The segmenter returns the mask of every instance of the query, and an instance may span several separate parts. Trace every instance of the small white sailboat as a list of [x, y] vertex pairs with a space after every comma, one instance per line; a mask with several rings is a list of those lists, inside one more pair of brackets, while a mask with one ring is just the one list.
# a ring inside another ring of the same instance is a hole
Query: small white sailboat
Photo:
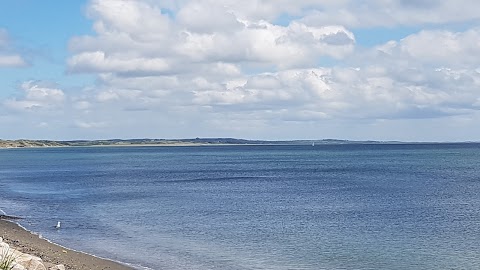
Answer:
[[315, 146], [315, 142], [312, 142], [312, 147]]

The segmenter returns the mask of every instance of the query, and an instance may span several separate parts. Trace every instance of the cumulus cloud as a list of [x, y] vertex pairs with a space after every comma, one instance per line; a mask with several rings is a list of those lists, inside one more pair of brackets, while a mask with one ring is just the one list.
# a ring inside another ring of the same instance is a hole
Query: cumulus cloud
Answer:
[[235, 110], [247, 110], [270, 114], [274, 113], [278, 116], [301, 120], [313, 120], [342, 118], [347, 119], [384, 119], [407, 118], [431, 118], [470, 113], [479, 109], [478, 96], [480, 73], [476, 71], [441, 69], [431, 70], [422, 80], [407, 80], [386, 70], [376, 67], [366, 67], [361, 69], [343, 68], [332, 68], [297, 70], [291, 70], [282, 72], [256, 75], [245, 80], [243, 84], [203, 91], [195, 91], [195, 102], [200, 105], [209, 106], [220, 111], [227, 106]]
[[244, 28], [244, 24], [238, 19], [232, 10], [227, 9], [220, 5], [216, 4], [210, 5], [206, 5], [200, 1], [193, 1], [186, 3], [178, 13], [176, 17], [180, 25], [190, 32], [201, 33], [230, 32], [236, 32], [241, 30]]
[[[207, 5], [204, 1], [193, 1], [185, 3], [178, 11], [177, 15], [173, 18], [162, 12], [161, 6], [138, 1], [92, 1], [88, 11], [94, 22], [95, 36], [75, 37], [71, 42], [70, 47], [74, 54], [68, 61], [70, 72], [94, 72], [123, 74], [132, 76], [159, 75], [192, 72], [198, 72], [198, 69], [208, 70], [217, 65], [235, 65], [232, 69], [238, 69], [238, 65], [243, 64], [271, 66], [277, 69], [315, 65], [322, 55], [337, 58], [343, 58], [352, 52], [355, 39], [352, 33], [342, 26], [325, 25], [312, 27], [299, 22], [293, 22], [284, 27], [262, 19], [252, 19], [248, 16], [243, 16], [227, 5], [211, 3]], [[128, 16], [119, 16], [127, 12]]]
[[[451, 2], [422, 1], [415, 5], [410, 1], [372, 1], [366, 6], [353, 1], [304, 1], [279, 3], [270, 1], [245, 1], [241, 5], [234, 1], [213, 2], [206, 0], [174, 1], [176, 2], [95, 0], [88, 6], [88, 14], [93, 21], [96, 35], [72, 38], [70, 45], [73, 54], [68, 61], [70, 72], [98, 73], [100, 86], [89, 98], [88, 107], [104, 103], [116, 103], [131, 109], [154, 109], [159, 106], [201, 106], [220, 111], [226, 109], [263, 112], [270, 115], [290, 115], [289, 118], [307, 119], [344, 117], [383, 118], [437, 117], [462, 113], [476, 108], [474, 95], [478, 82], [478, 72], [474, 71], [478, 62], [480, 35], [477, 28], [458, 33], [436, 30], [422, 31], [398, 41], [392, 41], [365, 51], [355, 51], [355, 36], [344, 26], [311, 20], [315, 12], [327, 12], [331, 16], [335, 16], [333, 9], [352, 14], [332, 21], [352, 26], [376, 25], [375, 20], [397, 24], [408, 23], [401, 16], [408, 11], [415, 16], [430, 9], [436, 9], [435, 16], [440, 16], [444, 10], [453, 6]], [[329, 56], [343, 62], [342, 68], [319, 68], [321, 56]], [[285, 25], [275, 24], [276, 18], [284, 13], [295, 14], [300, 18]], [[425, 22], [435, 23], [440, 21], [427, 18]], [[393, 8], [395, 16], [388, 18]], [[360, 12], [369, 7], [366, 15]], [[477, 5], [471, 2], [463, 4]]]
[[26, 65], [26, 63], [23, 58], [19, 55], [0, 55], [0, 67], [22, 67]]
[[[435, 119], [475, 119], [480, 106], [478, 91], [480, 84], [479, 54], [480, 32], [477, 27], [458, 32], [430, 28], [371, 48], [356, 47], [355, 28], [449, 23], [477, 21], [479, 14], [469, 11], [480, 5], [473, 1], [371, 1], [361, 4], [357, 1], [287, 0], [259, 0], [235, 1], [193, 0], [175, 1], [91, 0], [86, 11], [93, 24], [94, 34], [72, 38], [69, 44], [71, 55], [67, 60], [68, 72], [96, 74], [97, 82], [71, 98], [73, 127], [92, 131], [97, 129], [121, 131], [122, 126], [135, 126], [155, 132], [152, 123], [167, 127], [172, 138], [195, 128], [215, 130], [217, 136], [255, 127], [254, 131], [266, 133], [285, 124], [294, 130], [310, 123], [325, 123], [338, 130], [343, 130], [336, 123], [344, 121], [344, 125], [388, 126], [387, 121]], [[23, 89], [23, 96], [6, 101], [7, 107], [25, 110], [60, 108], [65, 101], [63, 90], [30, 82]], [[458, 10], [454, 3], [470, 6], [463, 17], [451, 16], [447, 11]], [[323, 65], [325, 59], [333, 63]]]
[[22, 56], [16, 53], [15, 52], [13, 48], [12, 49], [11, 41], [7, 32], [5, 29], [0, 28], [0, 67], [23, 67], [27, 65], [26, 61], [24, 60]]
[[401, 41], [398, 48], [403, 54], [407, 55], [411, 58], [416, 58], [428, 63], [435, 65], [447, 66], [477, 67], [480, 59], [480, 27], [457, 33], [448, 31], [422, 31], [418, 33], [407, 37]]
[[175, 12], [179, 12], [187, 5], [191, 5], [211, 7], [212, 11], [207, 9], [206, 14], [214, 14], [218, 16], [218, 12], [214, 10], [217, 5], [234, 14], [237, 18], [249, 20], [262, 20], [273, 21], [286, 14], [316, 25], [340, 24], [349, 27], [379, 27], [405, 25], [432, 24], [439, 24], [474, 21], [480, 19], [480, 15], [477, 11], [480, 7], [480, 3], [475, 0], [446, 0], [442, 1], [430, 0], [392, 0], [388, 1], [380, 0], [363, 1], [353, 0], [340, 0], [336, 1], [326, 0], [299, 0], [295, 1], [285, 0], [247, 0], [243, 1], [227, 0], [217, 1], [213, 0], [163, 1], [147, 0], [147, 2], [157, 5], [161, 8]]
[[76, 71], [83, 72], [81, 71], [92, 72], [114, 72], [124, 74], [160, 74], [169, 71], [169, 65], [165, 59], [158, 58], [130, 57], [119, 54], [120, 55], [113, 55], [106, 57], [105, 52], [97, 51], [95, 52], [86, 52], [76, 55], [69, 60], [69, 65], [74, 66]]
[[63, 106], [65, 99], [65, 94], [61, 89], [45, 86], [44, 83], [33, 81], [28, 81], [21, 84], [20, 89], [22, 91], [21, 96], [17, 98], [8, 99], [3, 103], [6, 107], [14, 110], [25, 111], [33, 111], [46, 110], [57, 109]]

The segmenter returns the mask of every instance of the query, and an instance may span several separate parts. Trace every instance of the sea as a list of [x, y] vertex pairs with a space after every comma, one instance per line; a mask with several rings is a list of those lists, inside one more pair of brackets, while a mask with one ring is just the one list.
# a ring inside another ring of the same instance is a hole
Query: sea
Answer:
[[[456, 144], [355, 144], [333, 145], [280, 145], [129, 147], [87, 147], [0, 149], [0, 209], [8, 214], [23, 217], [21, 225], [53, 242], [77, 250], [130, 264], [138, 269], [173, 270], [351, 270], [384, 269], [395, 270], [436, 269], [480, 269], [480, 143], [460, 143]], [[59, 220], [61, 229], [53, 228]]]

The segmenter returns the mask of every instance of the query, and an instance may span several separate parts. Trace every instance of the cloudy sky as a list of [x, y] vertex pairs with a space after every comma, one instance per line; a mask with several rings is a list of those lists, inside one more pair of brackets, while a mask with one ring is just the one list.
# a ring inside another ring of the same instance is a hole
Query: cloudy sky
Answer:
[[480, 1], [476, 0], [206, 0], [61, 0], [52, 1], [16, 0], [0, 1], [0, 138], [62, 139], [230, 137], [254, 139], [321, 139], [326, 138], [419, 141], [480, 141]]

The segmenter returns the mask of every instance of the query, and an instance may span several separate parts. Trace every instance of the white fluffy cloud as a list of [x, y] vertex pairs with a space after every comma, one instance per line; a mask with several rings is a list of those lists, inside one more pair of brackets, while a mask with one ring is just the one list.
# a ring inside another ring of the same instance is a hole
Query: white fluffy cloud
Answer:
[[[99, 74], [100, 88], [90, 98], [94, 104], [115, 103], [130, 109], [152, 110], [177, 106], [201, 106], [211, 113], [229, 110], [255, 113], [264, 117], [280, 117], [302, 120], [345, 118], [423, 118], [462, 114], [477, 109], [478, 69], [480, 34], [476, 28], [457, 33], [443, 30], [427, 30], [363, 51], [355, 50], [355, 37], [345, 26], [311, 20], [319, 9], [333, 17], [333, 10], [355, 14], [344, 18], [352, 18], [352, 23], [331, 18], [330, 22], [353, 26], [382, 24], [371, 20], [390, 20], [388, 24], [409, 24], [402, 16], [408, 13], [419, 23], [441, 23], [454, 20], [440, 16], [447, 9], [454, 8], [452, 2], [421, 1], [415, 4], [409, 1], [372, 1], [366, 6], [353, 1], [285, 1], [281, 3], [272, 1], [215, 1], [201, 0], [166, 2], [147, 1], [93, 1], [89, 4], [88, 14], [94, 21], [95, 36], [75, 37], [70, 44], [73, 55], [68, 62], [71, 72], [87, 72]], [[342, 67], [320, 67], [323, 56], [329, 56], [342, 63]], [[277, 17], [286, 13], [299, 17], [286, 24], [276, 24]], [[435, 10], [434, 15], [424, 19], [423, 14], [429, 9]], [[464, 1], [464, 5], [476, 6], [474, 2]], [[475, 19], [473, 12], [463, 20]], [[363, 14], [364, 9], [370, 12]]]
[[[315, 137], [316, 132], [322, 132], [319, 137], [358, 132], [355, 136], [372, 139], [385, 138], [393, 139], [414, 138], [405, 131], [413, 125], [425, 127], [425, 139], [434, 130], [440, 130], [442, 126], [470, 130], [480, 118], [480, 31], [478, 27], [480, 2], [468, 0], [450, 1], [412, 0], [367, 1], [345, 0], [248, 0], [244, 1], [222, 0], [90, 0], [85, 11], [93, 26], [94, 34], [74, 37], [69, 42], [70, 57], [66, 61], [68, 73], [90, 73], [96, 76], [95, 84], [85, 86], [82, 91], [69, 91], [68, 99], [62, 90], [31, 81], [22, 85], [22, 95], [5, 101], [4, 105], [11, 109], [31, 111], [63, 109], [68, 115], [70, 128], [83, 135], [110, 137], [114, 134], [137, 137], [139, 132], [151, 137], [228, 136], [267, 138], [273, 134], [284, 134], [284, 138], [299, 138], [298, 131], [312, 130], [308, 137]], [[405, 26], [421, 30], [373, 47], [358, 46], [355, 33], [361, 34], [370, 29], [390, 27], [392, 31]], [[18, 54], [12, 53], [2, 60], [1, 50], [10, 42], [0, 34], [0, 65], [13, 65], [23, 60]], [[379, 137], [367, 136], [378, 132]]]
[[210, 69], [212, 65], [225, 64], [238, 65], [242, 64], [272, 66], [277, 69], [316, 65], [321, 56], [330, 56], [336, 58], [342, 58], [351, 53], [355, 42], [353, 34], [343, 27], [330, 25], [314, 27], [298, 22], [293, 22], [286, 26], [277, 25], [261, 19], [255, 20], [242, 17], [226, 5], [214, 4], [208, 5], [203, 1], [191, 1], [182, 6], [174, 18], [162, 12], [161, 6], [137, 1], [92, 1], [89, 10], [90, 16], [95, 20], [94, 27], [98, 35], [94, 37], [90, 36], [78, 37], [72, 40], [70, 46], [74, 54], [68, 61], [71, 72], [89, 72], [116, 73], [128, 75], [159, 75], [189, 72], [196, 72], [200, 69]]
[[195, 101], [199, 105], [208, 105], [223, 111], [226, 105], [234, 108], [270, 114], [274, 112], [288, 115], [288, 119], [313, 120], [343, 118], [352, 119], [434, 118], [460, 114], [467, 114], [479, 109], [480, 71], [442, 69], [432, 70], [421, 79], [415, 80], [406, 79], [380, 67], [371, 66], [357, 69], [348, 68], [292, 70], [277, 73], [261, 74], [253, 76], [241, 83], [230, 87], [216, 88], [205, 91], [197, 91]]
[[1, 28], [0, 29], [0, 67], [22, 67], [27, 65], [26, 61], [24, 60], [22, 56], [16, 53], [15, 52], [11, 47], [11, 42], [8, 34], [6, 30]]
[[448, 31], [422, 31], [417, 34], [409, 36], [402, 40], [398, 47], [401, 52], [413, 59], [419, 59], [424, 62], [434, 65], [444, 66], [467, 67], [479, 67], [480, 59], [480, 28], [476, 28], [461, 32], [456, 33]]
[[21, 84], [20, 89], [22, 92], [20, 97], [6, 100], [4, 104], [7, 108], [20, 111], [33, 111], [48, 110], [57, 109], [63, 106], [65, 99], [65, 94], [61, 89], [45, 86], [38, 82], [32, 81], [28, 81]]
[[239, 18], [249, 20], [265, 20], [272, 21], [283, 15], [289, 15], [295, 18], [299, 18], [309, 24], [320, 25], [340, 24], [349, 27], [389, 27], [401, 25], [439, 24], [476, 21], [480, 19], [479, 13], [480, 3], [475, 0], [446, 0], [442, 1], [432, 0], [372, 0], [368, 1], [348, 0], [299, 0], [295, 1], [285, 0], [247, 0], [243, 1], [227, 0], [190, 0], [180, 1], [174, 0], [166, 1], [148, 0], [148, 2], [176, 12], [182, 11], [186, 7], [199, 7], [208, 7], [207, 13], [222, 15], [222, 23], [227, 16], [223, 13], [219, 13], [215, 8], [219, 6], [231, 13], [235, 14]]

